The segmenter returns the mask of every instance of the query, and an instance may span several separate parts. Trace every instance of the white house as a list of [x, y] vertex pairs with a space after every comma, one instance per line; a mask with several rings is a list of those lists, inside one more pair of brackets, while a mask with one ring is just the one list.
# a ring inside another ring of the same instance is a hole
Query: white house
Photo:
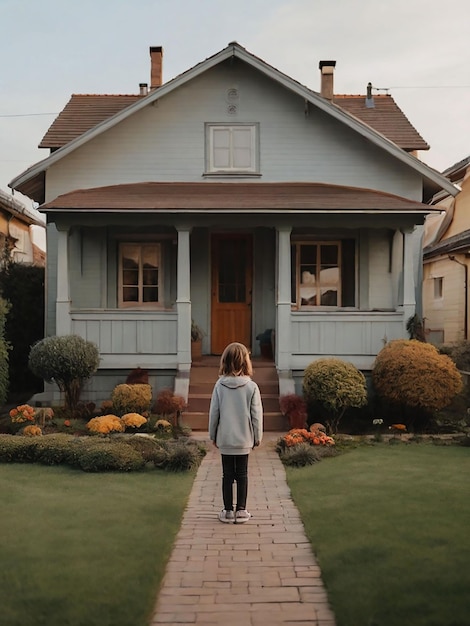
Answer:
[[151, 48], [151, 85], [141, 85], [139, 95], [73, 95], [39, 145], [51, 150], [50, 155], [15, 178], [9, 185], [39, 202], [48, 222], [47, 334], [78, 334], [99, 344], [101, 368], [85, 392], [94, 400], [108, 398], [111, 388], [137, 366], [147, 369], [155, 387], [173, 385], [177, 392], [187, 396], [192, 376], [190, 329], [192, 318], [204, 329], [203, 355], [219, 355], [227, 343], [237, 340], [249, 345], [255, 357], [260, 353], [255, 337], [267, 329], [274, 329], [274, 363], [282, 394], [296, 389], [307, 364], [319, 357], [334, 356], [351, 362], [367, 373], [385, 341], [406, 336], [406, 321], [414, 314], [420, 285], [416, 284], [415, 233], [431, 209], [425, 202], [441, 189], [454, 196], [458, 191], [450, 181], [415, 158], [416, 151], [429, 148], [389, 95], [373, 96], [370, 86], [365, 96], [335, 96], [333, 81], [335, 61], [320, 61], [321, 93], [310, 90], [234, 43], [166, 83], [162, 83], [162, 48]]

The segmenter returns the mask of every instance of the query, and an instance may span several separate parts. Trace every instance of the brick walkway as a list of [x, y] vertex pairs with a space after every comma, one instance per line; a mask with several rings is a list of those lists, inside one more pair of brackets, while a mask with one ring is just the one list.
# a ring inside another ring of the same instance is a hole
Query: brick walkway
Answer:
[[164, 578], [151, 624], [160, 626], [182, 624], [237, 626], [334, 626], [335, 622], [322, 581], [320, 572], [286, 482], [284, 469], [274, 449], [274, 441], [280, 436], [273, 433], [266, 433], [262, 445], [250, 454], [248, 508], [253, 517], [245, 524], [221, 524], [216, 517], [223, 507], [221, 496], [221, 465], [219, 452], [208, 443], [208, 452], [199, 469]]

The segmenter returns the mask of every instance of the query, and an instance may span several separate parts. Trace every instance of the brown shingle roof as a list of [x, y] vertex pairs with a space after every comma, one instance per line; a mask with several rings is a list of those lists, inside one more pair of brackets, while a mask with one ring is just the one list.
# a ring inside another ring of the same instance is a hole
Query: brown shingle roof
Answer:
[[54, 121], [39, 144], [39, 148], [49, 148], [54, 150], [63, 146], [98, 124], [114, 115], [143, 97], [139, 95], [91, 95], [73, 94], [63, 110]]
[[421, 150], [428, 150], [429, 146], [412, 125], [391, 96], [387, 95], [374, 95], [372, 99], [375, 107], [366, 107], [366, 96], [360, 95], [335, 95], [333, 101], [337, 105], [347, 112], [353, 115], [392, 141], [406, 151]]
[[[93, 127], [114, 115], [143, 97], [139, 95], [89, 95], [73, 94], [63, 110], [54, 121], [39, 145], [40, 148], [49, 148], [54, 150], [63, 146]], [[428, 150], [429, 146], [414, 128], [390, 95], [383, 95], [373, 96], [375, 108], [367, 108], [365, 104], [365, 96], [355, 95], [335, 95], [334, 102], [338, 106], [367, 124], [406, 151], [421, 150]]]
[[357, 211], [388, 212], [406, 211], [415, 212], [429, 212], [430, 208], [426, 205], [397, 196], [372, 190], [314, 183], [169, 183], [145, 182], [77, 190], [60, 196], [42, 206], [41, 210], [49, 211], [66, 210], [111, 212], [128, 211], [138, 211], [151, 212], [157, 211], [206, 212], [255, 212], [337, 211], [352, 212]]

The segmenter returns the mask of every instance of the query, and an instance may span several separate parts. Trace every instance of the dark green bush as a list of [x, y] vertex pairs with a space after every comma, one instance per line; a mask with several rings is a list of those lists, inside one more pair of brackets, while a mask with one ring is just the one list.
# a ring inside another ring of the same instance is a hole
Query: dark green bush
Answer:
[[[152, 437], [145, 437], [137, 435], [125, 439], [126, 444], [141, 454], [145, 462], [151, 462], [157, 464], [156, 462], [161, 462], [162, 456], [162, 446]], [[163, 457], [167, 457], [166, 451]]]
[[284, 448], [279, 455], [280, 459], [285, 466], [302, 467], [313, 464], [321, 460], [321, 458], [316, 448], [307, 443], [302, 443], [291, 447]]
[[28, 366], [28, 355], [32, 345], [44, 337], [44, 268], [20, 263], [8, 262], [0, 271], [0, 283], [3, 298], [9, 303], [10, 309], [7, 316], [5, 330], [5, 337], [11, 348], [9, 355], [9, 370], [10, 392], [34, 392], [42, 390], [43, 382], [41, 378], [34, 375]]
[[100, 362], [98, 347], [93, 343], [85, 340], [78, 335], [50, 336], [33, 345], [29, 354], [29, 367], [33, 373], [48, 382], [55, 382], [65, 396], [65, 409], [72, 414], [78, 403], [83, 383], [95, 373], [98, 368]]
[[339, 423], [346, 410], [351, 407], [361, 407], [367, 404], [367, 394], [365, 376], [353, 364], [334, 358], [322, 358], [310, 363], [304, 371], [303, 384], [303, 392], [305, 400], [309, 408], [309, 413], [316, 409], [320, 410], [320, 419], [314, 421], [325, 421], [329, 434], [336, 434]]
[[435, 412], [449, 405], [457, 394], [462, 390], [462, 381], [461, 376], [455, 364], [450, 357], [440, 353], [433, 345], [414, 340], [396, 340], [388, 343], [378, 354], [373, 367], [372, 374], [373, 384], [379, 397], [399, 407], [404, 407], [409, 410], [404, 414], [407, 425], [411, 429], [417, 416], [429, 422]]
[[6, 302], [0, 297], [0, 406], [5, 404], [7, 398], [9, 385], [9, 363], [8, 344], [5, 338], [5, 332], [6, 316], [9, 308]]
[[38, 438], [35, 450], [35, 458], [36, 462], [46, 465], [55, 465], [66, 464], [72, 466], [77, 466], [81, 448], [80, 443], [77, 438], [71, 435], [61, 434], [54, 434]]
[[15, 462], [23, 463], [34, 462], [36, 459], [36, 453], [39, 437], [30, 438], [28, 437], [8, 435], [0, 435], [0, 462], [4, 463]]
[[141, 454], [125, 443], [105, 440], [99, 441], [90, 439], [80, 452], [77, 460], [79, 466], [83, 471], [90, 472], [117, 471], [134, 471], [142, 469], [144, 465], [144, 460]]
[[164, 466], [167, 471], [179, 472], [180, 471], [187, 471], [198, 467], [201, 461], [201, 457], [198, 448], [195, 446], [177, 442], [170, 446], [168, 457]]

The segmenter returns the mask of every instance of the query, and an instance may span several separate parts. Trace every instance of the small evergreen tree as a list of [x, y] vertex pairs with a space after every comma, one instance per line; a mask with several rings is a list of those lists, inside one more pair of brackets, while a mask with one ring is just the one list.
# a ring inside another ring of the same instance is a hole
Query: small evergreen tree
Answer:
[[65, 335], [48, 337], [38, 342], [31, 349], [29, 355], [29, 366], [33, 373], [48, 382], [55, 382], [65, 395], [65, 411], [72, 413], [77, 406], [84, 381], [90, 378], [97, 371], [99, 364], [99, 351], [97, 345], [76, 335]]
[[304, 397], [310, 409], [318, 408], [322, 414], [320, 418], [324, 418], [329, 434], [336, 434], [339, 423], [346, 410], [351, 407], [361, 407], [367, 404], [367, 394], [365, 376], [353, 364], [334, 358], [322, 358], [310, 363], [305, 370], [303, 380], [303, 391]]
[[[432, 345], [416, 340], [395, 340], [388, 343], [377, 356], [372, 372], [372, 380], [377, 393], [380, 397], [396, 405], [406, 408], [411, 408], [430, 417], [432, 413], [441, 409], [450, 404], [452, 400], [462, 389], [462, 379], [456, 366], [450, 357], [441, 353]], [[407, 417], [410, 427], [414, 419], [411, 414]]]
[[0, 297], [0, 406], [6, 403], [9, 385], [8, 366], [8, 345], [5, 339], [4, 332], [7, 310], [8, 312], [8, 304]]

